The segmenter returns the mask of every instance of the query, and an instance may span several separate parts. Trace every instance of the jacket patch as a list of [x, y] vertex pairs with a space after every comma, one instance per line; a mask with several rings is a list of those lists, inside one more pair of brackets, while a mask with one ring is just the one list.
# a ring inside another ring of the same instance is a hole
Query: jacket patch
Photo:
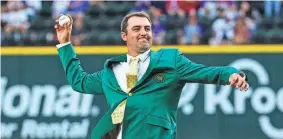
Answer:
[[160, 83], [164, 82], [165, 81], [165, 77], [163, 73], [159, 73], [155, 75], [155, 80]]

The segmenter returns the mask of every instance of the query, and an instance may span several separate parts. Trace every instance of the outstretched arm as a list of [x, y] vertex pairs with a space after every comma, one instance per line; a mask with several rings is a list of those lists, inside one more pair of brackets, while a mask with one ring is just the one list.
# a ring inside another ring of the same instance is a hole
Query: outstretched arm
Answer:
[[103, 69], [102, 71], [91, 74], [86, 73], [81, 66], [80, 61], [76, 56], [72, 44], [66, 44], [68, 45], [62, 47], [58, 49], [60, 59], [62, 63], [68, 81], [74, 90], [83, 93], [91, 94], [93, 93], [98, 94], [102, 94], [103, 92], [102, 86], [102, 82], [101, 82], [103, 74]]
[[90, 94], [94, 93], [99, 94], [103, 94], [102, 84], [101, 82], [103, 74], [103, 69], [102, 71], [91, 74], [86, 73], [81, 66], [80, 61], [76, 56], [75, 52], [71, 43], [70, 42], [72, 26], [73, 21], [70, 15], [68, 15], [68, 18], [70, 18], [70, 22], [64, 23], [66, 24], [60, 25], [58, 24], [58, 20], [56, 20], [57, 24], [55, 26], [56, 31], [58, 40], [61, 44], [57, 45], [59, 56], [63, 66], [68, 81], [74, 90], [82, 93], [86, 93]]
[[247, 90], [248, 86], [247, 79], [244, 73], [237, 69], [232, 67], [208, 67], [202, 64], [198, 64], [193, 62], [188, 59], [179, 51], [177, 51], [177, 55], [176, 64], [177, 72], [179, 76], [180, 81], [184, 83], [185, 82], [201, 83], [210, 84], [215, 84], [226, 85], [230, 84], [232, 87], [236, 87], [241, 89], [242, 90]]

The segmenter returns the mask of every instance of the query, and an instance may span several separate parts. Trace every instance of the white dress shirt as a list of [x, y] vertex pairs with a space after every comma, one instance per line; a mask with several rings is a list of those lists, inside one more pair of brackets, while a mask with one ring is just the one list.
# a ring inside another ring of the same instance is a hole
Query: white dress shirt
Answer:
[[[121, 62], [114, 65], [113, 65], [112, 69], [114, 73], [116, 78], [119, 85], [122, 90], [122, 91], [127, 92], [127, 87], [126, 72], [128, 71], [128, 67], [131, 56], [127, 54], [127, 62]], [[141, 61], [139, 62], [138, 71], [138, 80], [140, 80], [145, 73], [149, 65], [150, 61], [149, 52], [151, 51], [149, 50], [137, 56], [138, 57], [139, 57]], [[56, 46], [58, 49], [71, 43], [72, 42], [66, 42], [68, 43], [60, 44], [56, 45]], [[121, 136], [122, 131], [122, 127], [121, 125], [121, 129], [117, 138], [118, 139], [122, 139], [122, 134]]]
[[[127, 62], [121, 62], [113, 66], [113, 69], [114, 73], [119, 85], [124, 92], [127, 92], [127, 87], [126, 72], [128, 71], [128, 67], [131, 56], [129, 55], [127, 55]], [[139, 62], [138, 71], [138, 80], [140, 80], [145, 73], [148, 67], [150, 62], [149, 53], [150, 50], [149, 50], [144, 53], [137, 56], [139, 57], [141, 61]], [[122, 139], [122, 127], [121, 125], [121, 129], [117, 138], [118, 139]]]

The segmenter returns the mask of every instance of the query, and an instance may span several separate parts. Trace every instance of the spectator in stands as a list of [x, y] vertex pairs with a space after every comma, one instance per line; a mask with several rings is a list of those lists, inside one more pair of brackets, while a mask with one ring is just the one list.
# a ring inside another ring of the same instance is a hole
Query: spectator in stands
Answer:
[[246, 23], [245, 23], [247, 26], [249, 31], [253, 33], [254, 31], [255, 33], [256, 28], [256, 24], [254, 19], [257, 19], [257, 17], [254, 17], [256, 16], [252, 14], [252, 9], [251, 11], [250, 3], [248, 2], [242, 2], [240, 6], [240, 7], [239, 11], [238, 16], [244, 17], [244, 19]]
[[251, 13], [251, 8], [249, 2], [244, 1], [240, 3], [240, 5], [238, 13], [239, 16], [246, 16], [251, 17], [252, 16]]
[[221, 7], [225, 9], [226, 10], [227, 10], [232, 6], [236, 4], [236, 1], [232, 0], [218, 0], [220, 1], [216, 1], [216, 2], [219, 8], [220, 7]]
[[42, 1], [40, 0], [32, 0], [34, 1], [28, 0], [24, 0], [23, 2], [26, 7], [27, 12], [29, 16], [30, 21], [31, 20], [34, 20], [37, 16], [37, 15], [42, 8]]
[[213, 36], [212, 37], [210, 40], [209, 44], [214, 45], [231, 44], [234, 37], [234, 27], [235, 23], [232, 17], [234, 17], [230, 14], [228, 14], [224, 17], [226, 18], [219, 18], [214, 21], [212, 25]]
[[166, 31], [165, 32], [164, 24], [163, 26], [160, 22], [160, 20], [159, 20], [155, 18], [156, 19], [153, 19], [152, 29], [154, 38], [153, 40], [153, 44], [159, 45], [164, 44], [164, 39]]
[[183, 9], [179, 8], [178, 2], [175, 0], [169, 0], [171, 1], [166, 1], [167, 20], [166, 23], [167, 21], [167, 29], [171, 30], [182, 29], [184, 26], [187, 20], [186, 18], [186, 14]]
[[232, 21], [233, 19], [235, 21], [238, 14], [237, 5], [234, 3], [231, 4], [227, 6], [229, 7], [226, 9], [226, 15], [229, 15]]
[[203, 44], [207, 44], [209, 39], [210, 38], [212, 33], [211, 32], [211, 26], [213, 22], [217, 16], [220, 13], [217, 8], [217, 4], [216, 1], [200, 1], [200, 7], [197, 12], [198, 18], [198, 25], [201, 27], [202, 31], [202, 37], [200, 39], [200, 43]]
[[258, 24], [261, 19], [261, 16], [259, 10], [259, 9], [254, 8], [253, 9], [252, 4], [255, 4], [254, 0], [253, 2], [249, 1], [243, 1], [241, 2], [240, 3], [239, 9], [238, 12], [239, 10], [238, 15], [241, 16], [245, 16], [250, 18], [254, 20], [255, 20], [256, 24], [257, 22]]
[[7, 7], [4, 9], [8, 10], [2, 13], [2, 15], [1, 22], [5, 24], [4, 29], [4, 33], [5, 31], [6, 35], [12, 35], [13, 33], [13, 39], [17, 41], [21, 39], [23, 33], [24, 34], [26, 32], [29, 27], [29, 16], [25, 6], [22, 1], [8, 1], [6, 4]]
[[281, 2], [283, 1], [277, 0], [265, 0], [264, 3], [265, 16], [268, 17], [272, 17], [273, 15], [278, 18], [280, 14], [281, 6]]
[[30, 1], [32, 0], [23, 0], [23, 3], [28, 7], [26, 8], [31, 8], [37, 11], [40, 11], [42, 7], [42, 0], [36, 0]]
[[185, 44], [192, 44], [194, 45], [199, 44], [199, 38], [201, 35], [201, 29], [199, 25], [198, 24], [197, 15], [196, 17], [196, 12], [192, 11], [191, 11], [189, 16], [188, 23], [189, 24], [185, 25], [184, 30], [184, 35], [182, 43]]
[[200, 7], [198, 11], [196, 12], [198, 12], [198, 16], [201, 18], [207, 19], [209, 20], [213, 20], [217, 15], [217, 5], [215, 1], [201, 1], [200, 3]]
[[53, 18], [57, 18], [61, 15], [59, 14], [66, 14], [68, 10], [70, 3], [70, 1], [61, 1], [57, 0], [59, 1], [53, 1], [52, 7], [53, 15], [52, 14]]
[[217, 7], [217, 14], [215, 18], [214, 17], [214, 21], [218, 19], [226, 18], [225, 17], [225, 9], [222, 7]]
[[236, 24], [234, 30], [234, 43], [237, 44], [247, 44], [249, 41], [250, 35], [248, 27], [245, 21], [245, 17], [238, 17], [237, 21], [236, 19]]
[[174, 19], [176, 23], [177, 22], [180, 20], [184, 19], [186, 14], [185, 15], [185, 11], [181, 8], [179, 6], [177, 1], [175, 0], [169, 0], [171, 1], [166, 1], [166, 10], [169, 17], [168, 21], [169, 19], [170, 21], [171, 16], [172, 18], [174, 17], [177, 19]]
[[165, 26], [162, 22], [163, 19], [164, 21], [164, 15], [162, 13], [161, 9], [159, 9], [153, 6], [151, 6], [148, 11], [151, 18], [153, 22], [152, 27], [152, 32], [154, 37], [153, 42], [153, 44], [159, 45], [164, 44], [164, 39], [166, 31], [165, 30]]

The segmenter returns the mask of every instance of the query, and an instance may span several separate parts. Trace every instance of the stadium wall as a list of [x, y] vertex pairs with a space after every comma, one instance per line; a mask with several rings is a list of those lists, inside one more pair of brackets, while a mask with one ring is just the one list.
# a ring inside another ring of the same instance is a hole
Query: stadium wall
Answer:
[[[208, 66], [224, 66], [228, 65], [236, 67], [246, 72], [249, 78], [250, 88], [248, 92], [240, 92], [227, 86], [192, 84], [187, 84], [184, 88], [179, 102], [178, 125], [177, 139], [252, 139], [283, 138], [283, 83], [282, 79], [283, 75], [283, 47], [272, 45], [270, 46], [255, 46], [199, 47], [195, 46], [189, 47], [182, 46], [178, 48], [190, 59], [198, 63], [202, 63]], [[67, 138], [69, 139], [88, 138], [91, 130], [107, 110], [108, 106], [103, 96], [85, 95], [74, 92], [68, 84], [55, 47], [32, 47], [1, 47], [1, 60], [1, 138], [6, 139], [43, 138]], [[101, 70], [106, 59], [110, 58], [122, 53], [126, 52], [126, 47], [98, 47], [100, 46], [86, 47], [81, 46], [75, 48], [85, 70], [90, 73], [96, 71]], [[154, 47], [153, 49], [158, 49], [161, 47]]]

